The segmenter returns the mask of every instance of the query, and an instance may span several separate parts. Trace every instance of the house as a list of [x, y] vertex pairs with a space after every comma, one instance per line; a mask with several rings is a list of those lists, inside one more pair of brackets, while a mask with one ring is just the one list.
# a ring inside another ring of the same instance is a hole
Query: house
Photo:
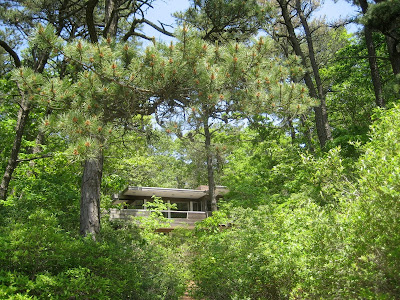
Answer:
[[[148, 202], [153, 201], [153, 196], [160, 197], [164, 202], [176, 205], [177, 210], [168, 210], [162, 211], [164, 217], [172, 220], [171, 229], [164, 229], [167, 231], [177, 227], [183, 227], [194, 228], [195, 222], [203, 220], [208, 217], [212, 212], [207, 210], [211, 207], [208, 194], [208, 186], [200, 186], [195, 189], [162, 188], [158, 187], [128, 187], [114, 198], [113, 204], [117, 204], [124, 203], [124, 209], [110, 209], [110, 220], [121, 219], [126, 220], [138, 216], [147, 216], [150, 214], [149, 210], [146, 210], [144, 205]], [[223, 197], [228, 191], [227, 187], [217, 186], [216, 189], [217, 201]]]

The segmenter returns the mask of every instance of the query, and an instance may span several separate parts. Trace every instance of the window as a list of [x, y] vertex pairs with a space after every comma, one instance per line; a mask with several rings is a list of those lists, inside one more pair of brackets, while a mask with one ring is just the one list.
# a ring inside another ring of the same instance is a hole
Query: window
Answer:
[[189, 211], [189, 202], [182, 202], [172, 201], [170, 202], [176, 204], [177, 209], [175, 210], [182, 211]]
[[201, 203], [199, 202], [192, 202], [193, 211], [201, 211]]
[[135, 200], [134, 202], [130, 204], [129, 208], [134, 209], [143, 209], [144, 207], [143, 208], [144, 202], [144, 200]]

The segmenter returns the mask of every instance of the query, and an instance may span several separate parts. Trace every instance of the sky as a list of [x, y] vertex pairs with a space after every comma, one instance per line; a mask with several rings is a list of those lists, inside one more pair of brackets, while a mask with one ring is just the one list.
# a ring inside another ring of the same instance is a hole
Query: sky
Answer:
[[[157, 24], [159, 20], [160, 21], [167, 24], [175, 25], [174, 20], [172, 14], [177, 11], [182, 11], [186, 10], [189, 6], [189, 0], [159, 0], [155, 1], [154, 8], [149, 10], [148, 13], [147, 18]], [[344, 0], [339, 0], [335, 2], [331, 0], [325, 0], [324, 3], [319, 11], [317, 11], [316, 16], [321, 16], [325, 15], [328, 21], [332, 21], [349, 16], [353, 16], [357, 14], [356, 8]], [[168, 41], [171, 39], [166, 36], [147, 26], [144, 30], [150, 36], [154, 36], [158, 40]], [[357, 26], [351, 25], [346, 28], [350, 31], [355, 31]]]

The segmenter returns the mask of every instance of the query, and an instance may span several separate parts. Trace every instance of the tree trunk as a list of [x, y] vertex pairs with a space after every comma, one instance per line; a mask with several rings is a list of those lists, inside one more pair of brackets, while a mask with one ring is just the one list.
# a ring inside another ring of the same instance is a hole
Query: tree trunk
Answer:
[[291, 118], [289, 118], [288, 121], [288, 125], [290, 132], [290, 133], [292, 144], [294, 144], [296, 140], [296, 132], [294, 126], [293, 127], [293, 122]]
[[[21, 95], [21, 99], [20, 108], [18, 114], [16, 128], [16, 136], [15, 136], [9, 160], [0, 185], [0, 200], [6, 200], [9, 185], [12, 175], [17, 165], [17, 161], [20, 148], [25, 125], [27, 121], [29, 114], [29, 103], [21, 89], [19, 89]], [[21, 67], [21, 62], [17, 53], [4, 41], [0, 40], [0, 45], [4, 50], [8, 52], [13, 59], [16, 67], [18, 68]]]
[[[364, 27], [364, 34], [368, 53], [368, 57], [371, 75], [375, 96], [375, 102], [378, 107], [385, 107], [385, 103], [382, 94], [382, 86], [381, 81], [378, 64], [377, 63], [376, 52], [373, 40], [372, 31], [366, 24]], [[368, 4], [366, 0], [359, 0], [359, 1], [363, 14], [367, 14], [366, 13], [368, 9]]]
[[[80, 234], [83, 236], [91, 235], [94, 240], [96, 239], [96, 235], [100, 232], [100, 206], [101, 184], [104, 158], [100, 149], [100, 151], [96, 157], [86, 159], [84, 163], [84, 167], [82, 179], [81, 191], [80, 214]], [[103, 37], [115, 37], [117, 28], [117, 0], [105, 0], [105, 27], [103, 33]], [[98, 0], [90, 0], [87, 5], [86, 12], [86, 20], [90, 35], [91, 43], [97, 43], [97, 34], [95, 29], [93, 13], [98, 2]]]
[[314, 47], [310, 29], [306, 18], [301, 8], [300, 0], [296, 0], [296, 9], [298, 14], [305, 33], [308, 49], [308, 54], [311, 65], [313, 71], [314, 79], [316, 84], [318, 95], [319, 100], [320, 98], [320, 105], [314, 109], [316, 120], [318, 137], [320, 142], [321, 148], [324, 148], [326, 142], [332, 139], [331, 130], [328, 120], [328, 117], [326, 103], [326, 97], [323, 88], [318, 66], [316, 60]]
[[396, 75], [400, 73], [400, 53], [398, 50], [398, 44], [395, 39], [389, 36], [386, 36], [386, 42], [388, 50], [390, 62], [391, 62], [392, 68], [394, 75]]
[[[386, 28], [388, 29], [384, 32], [380, 31], [385, 35], [388, 53], [394, 75], [396, 75], [400, 73], [400, 48], [398, 34], [395, 33], [398, 28], [397, 29], [394, 22], [392, 28]], [[375, 0], [375, 3], [380, 3], [388, 0]]]
[[[0, 199], [5, 200], [7, 196], [8, 188], [14, 171], [17, 166], [18, 162], [17, 161], [19, 152], [21, 147], [22, 139], [25, 127], [29, 116], [30, 110], [30, 105], [29, 101], [26, 97], [23, 90], [18, 86], [19, 92], [21, 96], [21, 100], [20, 107], [18, 114], [16, 128], [16, 135], [14, 139], [12, 150], [0, 186]], [[5, 42], [0, 40], [0, 45], [13, 57], [15, 64], [17, 68], [21, 67], [21, 63], [19, 58], [16, 52], [11, 49]], [[49, 53], [44, 53], [38, 60], [35, 64], [35, 72], [42, 73], [49, 56]]]
[[117, 32], [118, 20], [118, 12], [117, 14], [119, 4], [117, 0], [106, 0], [105, 5], [105, 27], [103, 33], [103, 37], [107, 38], [108, 37], [115, 37]]
[[[313, 80], [309, 72], [304, 75], [304, 81], [309, 90], [310, 96], [320, 100], [320, 105], [317, 107], [313, 107], [314, 111], [317, 133], [321, 149], [325, 146], [327, 141], [331, 139], [331, 129], [328, 121], [326, 104], [320, 80], [318, 85], [317, 78], [319, 76], [319, 72], [316, 74], [318, 75], [315, 79], [317, 83], [318, 93], [315, 87]], [[308, 65], [306, 56], [301, 48], [299, 40], [298, 41], [292, 21], [292, 17], [288, 9], [288, 2], [285, 0], [278, 0], [286, 28], [288, 32], [288, 38], [295, 53], [297, 55], [301, 58], [303, 65], [306, 69]], [[316, 75], [315, 72], [318, 68], [315, 62], [314, 54], [314, 50], [312, 46], [311, 34], [307, 23], [303, 24], [303, 28], [305, 24], [307, 26], [303, 29], [306, 31], [307, 41], [309, 49], [309, 53], [314, 76]]]
[[311, 152], [309, 153], [314, 153], [315, 151], [312, 141], [312, 134], [311, 130], [307, 124], [307, 120], [306, 115], [302, 114], [300, 117], [301, 122], [302, 126], [304, 129], [304, 134], [306, 138], [307, 144], [306, 143], [308, 150]]
[[16, 128], [15, 127], [16, 132], [9, 160], [4, 173], [0, 187], [0, 199], [5, 200], [7, 196], [8, 187], [11, 180], [12, 175], [18, 163], [17, 161], [25, 126], [27, 122], [29, 115], [29, 103], [25, 96], [23, 91], [20, 89], [21, 99], [20, 108], [18, 114]]
[[[85, 159], [84, 168], [82, 179], [80, 210], [80, 234], [84, 236], [91, 235], [94, 240], [96, 239], [96, 235], [100, 232], [100, 205], [101, 185], [103, 166], [103, 155], [100, 149], [97, 157]], [[103, 33], [103, 37], [115, 37], [117, 28], [118, 14], [117, 16], [118, 0], [105, 0], [105, 27]], [[93, 43], [97, 42], [97, 35], [94, 26], [93, 12], [98, 1], [99, 0], [89, 0], [86, 12], [86, 21], [89, 29], [91, 41]]]
[[369, 59], [369, 64], [371, 73], [371, 77], [374, 89], [375, 97], [375, 101], [377, 106], [383, 108], [385, 107], [385, 101], [382, 94], [382, 86], [381, 81], [378, 64], [377, 63], [375, 47], [373, 42], [372, 33], [372, 32], [369, 27], [365, 26], [364, 31], [367, 47]]
[[80, 212], [80, 233], [84, 236], [91, 234], [94, 240], [96, 235], [100, 230], [100, 190], [103, 166], [103, 156], [100, 152], [95, 158], [86, 158], [84, 165], [84, 169], [82, 178]]
[[209, 197], [211, 204], [211, 211], [217, 211], [217, 208], [216, 191], [214, 173], [213, 162], [213, 158], [211, 148], [211, 134], [208, 122], [208, 117], [207, 117], [204, 123], [205, 142], [205, 146], [207, 158], [207, 163], [208, 185]]
[[85, 18], [88, 29], [90, 40], [93, 43], [97, 43], [98, 39], [95, 25], [94, 20], [94, 12], [95, 8], [99, 1], [100, 0], [88, 0], [86, 4]]

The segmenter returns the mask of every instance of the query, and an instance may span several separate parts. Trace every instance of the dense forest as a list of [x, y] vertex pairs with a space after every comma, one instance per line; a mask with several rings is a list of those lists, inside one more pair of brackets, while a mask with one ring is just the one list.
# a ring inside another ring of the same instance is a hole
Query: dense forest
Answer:
[[[318, 0], [191, 0], [188, 10], [175, 13], [176, 26], [151, 22], [147, 17], [159, 2], [155, 0], [4, 0], [0, 8], [0, 299], [178, 299], [186, 293], [195, 299], [400, 299], [400, 293], [400, 71], [400, 0], [351, 1], [358, 12], [355, 18], [333, 22], [315, 16], [322, 3]], [[152, 217], [139, 223], [110, 221], [108, 210], [113, 207], [111, 197], [129, 185], [186, 188], [208, 185], [212, 216], [197, 224], [194, 230], [176, 229], [169, 236], [154, 232], [165, 220], [156, 211], [164, 206], [159, 202]], [[143, 30], [145, 24], [172, 38], [171, 44], [157, 41]], [[217, 203], [215, 190], [218, 185], [228, 186], [230, 192]], [[357, 23], [357, 31], [349, 33], [344, 26]]]

